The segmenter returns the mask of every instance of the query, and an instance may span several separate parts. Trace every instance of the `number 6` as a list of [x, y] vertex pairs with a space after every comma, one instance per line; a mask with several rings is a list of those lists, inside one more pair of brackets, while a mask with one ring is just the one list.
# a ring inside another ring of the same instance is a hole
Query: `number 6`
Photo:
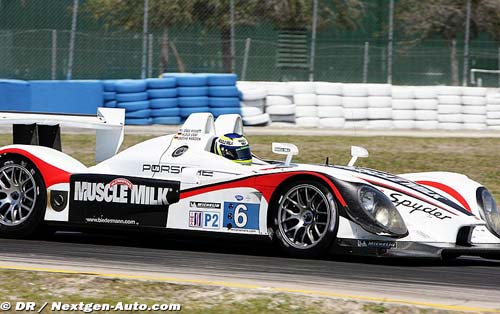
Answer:
[[247, 208], [245, 205], [241, 204], [240, 204], [235, 208], [234, 215], [234, 219], [236, 226], [240, 228], [244, 227], [247, 223], [247, 218], [248, 220], [246, 213]]

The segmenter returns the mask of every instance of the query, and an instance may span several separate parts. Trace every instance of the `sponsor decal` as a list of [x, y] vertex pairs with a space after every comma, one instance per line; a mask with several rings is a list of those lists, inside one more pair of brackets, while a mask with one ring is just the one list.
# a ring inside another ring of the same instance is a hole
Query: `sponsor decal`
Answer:
[[248, 230], [259, 230], [259, 214], [260, 204], [245, 203], [231, 202], [224, 202], [224, 209], [223, 226], [229, 229]]
[[189, 211], [189, 227], [193, 228], [216, 229], [220, 229], [220, 213], [218, 212], [206, 211], [208, 212], [198, 211]]
[[211, 209], [220, 209], [221, 207], [221, 203], [206, 202], [190, 201], [190, 207], [198, 208]]
[[87, 174], [75, 174], [70, 177], [70, 195], [69, 218], [70, 222], [87, 223], [113, 223], [131, 225], [156, 226], [161, 227], [166, 226], [166, 222], [169, 204], [178, 202], [180, 193], [180, 182], [176, 181], [131, 177], [118, 177], [111, 175]]
[[377, 248], [384, 248], [388, 249], [397, 247], [397, 242], [389, 241], [366, 240], [358, 240], [357, 243], [358, 247]]
[[199, 211], [189, 211], [189, 227], [201, 227], [202, 225], [202, 218], [203, 212]]
[[435, 218], [443, 220], [446, 219], [451, 219], [452, 217], [447, 215], [434, 206], [424, 205], [415, 201], [412, 201], [408, 199], [401, 199], [404, 195], [397, 193], [391, 193], [390, 196], [393, 203], [397, 208], [402, 206], [410, 209], [410, 214], [417, 212], [422, 212], [428, 214], [430, 218]]
[[340, 166], [335, 167], [341, 169], [369, 175], [381, 179], [386, 180], [393, 183], [404, 186], [415, 191], [419, 192], [423, 194], [447, 205], [467, 215], [473, 215], [465, 209], [459, 205], [438, 193], [424, 186], [414, 182], [398, 176], [388, 173], [372, 169], [364, 168], [355, 168]]
[[235, 198], [237, 201], [241, 201], [245, 198], [241, 195], [236, 195]]
[[182, 155], [188, 150], [188, 146], [186, 145], [182, 145], [184, 146], [181, 146], [174, 150], [173, 154], [172, 152], [172, 157], [178, 157]]
[[282, 147], [276, 147], [274, 148], [275, 152], [280, 152], [287, 153], [291, 152], [291, 149], [290, 148]]
[[199, 135], [203, 132], [202, 131], [201, 129], [180, 129], [176, 135], [175, 134], [174, 139], [181, 140], [201, 141], [201, 136]]
[[182, 173], [182, 170], [188, 167], [176, 165], [158, 164], [143, 164], [142, 167], [142, 171], [144, 172], [163, 173], [178, 174]]

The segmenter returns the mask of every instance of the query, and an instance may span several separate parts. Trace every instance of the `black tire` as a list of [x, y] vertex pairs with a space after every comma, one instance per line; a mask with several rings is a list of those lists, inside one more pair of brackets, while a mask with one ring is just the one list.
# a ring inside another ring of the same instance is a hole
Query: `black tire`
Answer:
[[[279, 194], [271, 208], [272, 212], [272, 220], [273, 238], [279, 247], [287, 254], [294, 257], [307, 258], [318, 257], [326, 254], [337, 234], [339, 216], [337, 203], [331, 191], [322, 183], [312, 180], [299, 180], [288, 184], [279, 190]], [[298, 203], [297, 199], [298, 195], [292, 196], [297, 192], [307, 198], [307, 195], [301, 194], [301, 190], [307, 193], [315, 192], [316, 196], [309, 195], [313, 201], [310, 206], [307, 200], [308, 205], [301, 210], [292, 201]], [[295, 220], [302, 222], [304, 227], [296, 228], [299, 229], [296, 233], [293, 227], [287, 230], [288, 226], [293, 226]], [[301, 221], [299, 218], [285, 217], [291, 211], [302, 218]], [[324, 205], [313, 204], [319, 196]], [[314, 235], [318, 236], [317, 242], [313, 243]], [[301, 241], [294, 241], [300, 236]], [[324, 228], [320, 223], [325, 223]]]
[[[44, 182], [38, 169], [28, 160], [19, 156], [11, 155], [6, 155], [0, 159], [0, 237], [13, 238], [25, 238], [34, 234], [42, 224], [46, 209], [46, 190]], [[11, 191], [13, 186], [18, 189], [18, 193]], [[17, 206], [11, 205], [17, 202]], [[25, 208], [31, 208], [30, 212]], [[13, 181], [13, 185], [8, 184]], [[19, 175], [21, 179], [17, 178]]]

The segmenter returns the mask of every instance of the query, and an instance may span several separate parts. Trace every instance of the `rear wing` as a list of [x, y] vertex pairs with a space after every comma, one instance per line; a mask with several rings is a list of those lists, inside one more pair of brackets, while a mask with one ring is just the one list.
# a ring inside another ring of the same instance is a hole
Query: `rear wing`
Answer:
[[0, 112], [0, 124], [13, 124], [13, 143], [18, 144], [37, 145], [50, 147], [61, 151], [60, 126], [88, 129], [96, 129], [96, 135], [95, 160], [98, 162], [108, 159], [117, 153], [123, 141], [124, 133], [125, 110], [116, 108], [97, 108], [97, 116], [83, 115], [39, 113], [13, 112]]

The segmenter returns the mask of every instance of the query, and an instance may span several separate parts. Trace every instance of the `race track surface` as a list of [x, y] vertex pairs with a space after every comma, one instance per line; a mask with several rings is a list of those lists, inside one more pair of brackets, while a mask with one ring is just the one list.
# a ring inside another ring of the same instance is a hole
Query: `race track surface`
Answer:
[[415, 260], [397, 260], [330, 257], [320, 260], [305, 260], [288, 258], [278, 253], [269, 241], [229, 240], [151, 235], [139, 237], [135, 235], [116, 236], [72, 233], [59, 233], [41, 241], [0, 239], [0, 268], [40, 268], [58, 271], [69, 271], [138, 276], [183, 283], [217, 284], [223, 286], [256, 289], [274, 288], [278, 291], [303, 293], [331, 297], [350, 297], [360, 300], [368, 300], [410, 303], [414, 302], [418, 305], [446, 308], [482, 310], [500, 309], [500, 261], [464, 257], [450, 262]]

